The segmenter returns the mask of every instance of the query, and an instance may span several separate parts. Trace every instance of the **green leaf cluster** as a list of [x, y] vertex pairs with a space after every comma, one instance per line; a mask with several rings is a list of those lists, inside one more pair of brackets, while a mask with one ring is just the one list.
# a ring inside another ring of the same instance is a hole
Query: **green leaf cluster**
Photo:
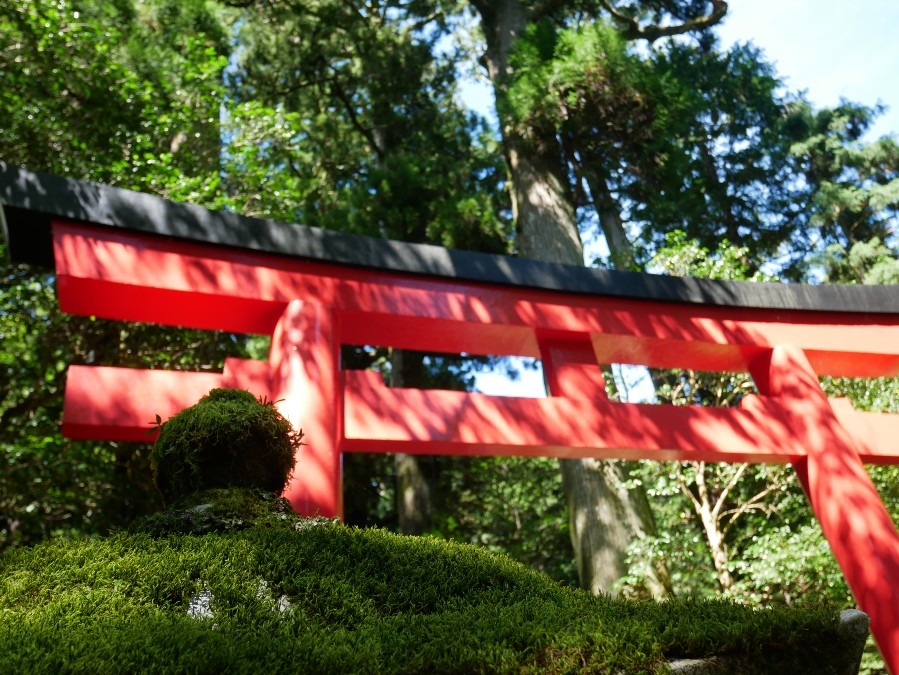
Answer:
[[218, 184], [215, 175], [220, 147], [218, 117], [222, 89], [221, 74], [227, 59], [227, 37], [214, 5], [201, 0], [184, 3], [169, 0], [105, 3], [92, 1], [38, 0], [27, 3], [0, 3], [0, 104], [5, 121], [0, 131], [0, 154], [6, 161], [70, 177], [83, 178], [195, 201], [209, 199]]
[[[230, 201], [241, 213], [274, 217], [321, 227], [395, 239], [494, 252], [507, 252], [509, 234], [508, 199], [501, 186], [505, 176], [495, 140], [484, 122], [459, 105], [456, 68], [451, 55], [441, 56], [436, 47], [442, 31], [426, 19], [418, 29], [415, 14], [430, 3], [376, 3], [361, 13], [339, 0], [267, 4], [242, 16], [237, 33], [240, 46], [234, 68], [228, 71], [229, 92], [224, 167]], [[439, 25], [442, 17], [438, 9], [432, 22]]]

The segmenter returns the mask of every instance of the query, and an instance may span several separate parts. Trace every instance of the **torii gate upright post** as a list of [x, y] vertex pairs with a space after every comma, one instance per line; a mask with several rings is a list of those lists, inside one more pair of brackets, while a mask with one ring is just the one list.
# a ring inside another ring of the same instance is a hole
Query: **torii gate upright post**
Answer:
[[798, 475], [824, 533], [858, 603], [871, 618], [871, 630], [892, 672], [899, 672], [899, 620], [899, 538], [894, 524], [863, 465], [853, 440], [839, 422], [804, 353], [792, 346], [778, 346], [756, 359], [752, 366], [752, 374], [760, 392], [783, 402], [796, 416], [798, 436], [805, 439], [806, 456], [793, 462]]
[[292, 475], [284, 494], [298, 513], [305, 516], [342, 516], [342, 486], [339, 441], [341, 424], [338, 386], [339, 346], [336, 341], [335, 319], [330, 309], [316, 303], [294, 300], [289, 303], [281, 316], [273, 333], [270, 351], [271, 385], [272, 395], [281, 412], [297, 429], [302, 428], [305, 435], [304, 444], [298, 453], [298, 467]]
[[[145, 440], [147, 420], [176, 413], [215, 386], [243, 388], [277, 401], [285, 416], [307, 433], [297, 470], [285, 494], [303, 515], [342, 515], [340, 457], [345, 451], [745, 462], [792, 462], [859, 606], [870, 615], [873, 633], [890, 671], [899, 674], [899, 537], [862, 463], [899, 463], [899, 415], [861, 413], [821, 392], [817, 376], [879, 377], [899, 375], [899, 295], [894, 288], [779, 285], [678, 279], [570, 267], [368, 239], [216, 213], [131, 192], [34, 173], [0, 163], [0, 212], [13, 259], [55, 266], [61, 310], [109, 318], [272, 336], [268, 363], [227, 358], [222, 374], [76, 366], [69, 368], [62, 431], [74, 439]], [[387, 388], [375, 372], [340, 371], [339, 350], [343, 344], [367, 344], [428, 351], [542, 357], [551, 396], [540, 399], [491, 397], [474, 393]], [[752, 373], [760, 395], [745, 397], [739, 408], [719, 409], [610, 403], [605, 396], [600, 363], [633, 363], [652, 367]]]

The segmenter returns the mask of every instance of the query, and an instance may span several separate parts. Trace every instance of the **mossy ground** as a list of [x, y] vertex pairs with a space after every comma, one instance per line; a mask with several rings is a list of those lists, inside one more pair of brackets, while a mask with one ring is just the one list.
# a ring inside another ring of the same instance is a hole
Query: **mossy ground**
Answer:
[[[198, 498], [212, 522], [226, 523], [211, 534], [160, 534], [160, 523], [98, 541], [57, 541], [9, 553], [0, 562], [0, 673], [114, 672], [291, 673], [663, 672], [667, 659], [739, 652], [771, 655], [798, 642], [829, 643], [835, 634], [837, 612], [831, 609], [758, 611], [728, 602], [679, 601], [662, 603], [614, 600], [563, 587], [509, 560], [468, 545], [350, 528], [323, 519], [304, 520], [283, 512], [274, 497], [259, 508], [244, 493], [230, 496]], [[237, 513], [222, 506], [230, 499]], [[814, 659], [814, 643], [808, 646], [809, 659]]]

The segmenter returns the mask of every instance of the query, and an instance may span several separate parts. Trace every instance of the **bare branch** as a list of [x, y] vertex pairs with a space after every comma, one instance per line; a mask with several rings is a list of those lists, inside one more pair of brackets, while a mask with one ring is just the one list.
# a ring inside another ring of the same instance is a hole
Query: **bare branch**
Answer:
[[742, 504], [736, 509], [729, 511], [721, 516], [729, 515], [730, 517], [722, 529], [723, 536], [726, 536], [739, 517], [750, 510], [759, 509], [763, 509], [763, 505], [759, 503], [770, 493], [780, 488], [780, 483], [772, 483], [764, 490], [754, 496]]
[[680, 485], [681, 491], [689, 498], [693, 505], [696, 512], [699, 513], [701, 509], [701, 504], [697, 498], [688, 488], [685, 483], [681, 482]]
[[703, 475], [705, 466], [704, 462], [689, 462], [696, 473], [696, 483], [699, 494], [699, 496], [693, 494], [686, 484], [682, 474], [678, 474], [678, 481], [682, 492], [692, 501], [696, 514], [701, 514], [703, 507], [703, 501], [705, 501], [703, 493], [705, 488]]
[[627, 39], [644, 39], [652, 42], [660, 38], [683, 34], [708, 28], [720, 22], [728, 11], [728, 4], [726, 0], [711, 0], [713, 10], [707, 15], [686, 21], [678, 25], [665, 26], [657, 25], [641, 26], [636, 19], [625, 14], [614, 8], [608, 0], [599, 0], [599, 4], [611, 14], [614, 20], [622, 26], [622, 35]]
[[696, 473], [695, 478], [695, 482], [701, 504], [707, 510], [711, 500], [709, 497], [708, 486], [705, 479], [705, 462], [695, 462], [694, 465]]
[[712, 511], [713, 517], [718, 520], [722, 508], [730, 492], [734, 487], [742, 476], [749, 464], [742, 464], [729, 480], [722, 490]]

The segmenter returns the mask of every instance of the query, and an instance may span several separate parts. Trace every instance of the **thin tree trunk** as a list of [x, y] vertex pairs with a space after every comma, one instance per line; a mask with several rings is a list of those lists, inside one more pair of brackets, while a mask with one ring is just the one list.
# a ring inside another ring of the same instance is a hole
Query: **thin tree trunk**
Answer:
[[[399, 528], [403, 534], [420, 535], [430, 528], [432, 520], [432, 492], [430, 483], [424, 470], [422, 459], [416, 455], [397, 453], [395, 457], [396, 481], [396, 504]], [[408, 361], [408, 355], [401, 350], [391, 350], [391, 386], [399, 387], [416, 385], [414, 374], [410, 377], [415, 370], [414, 365]]]
[[[640, 488], [626, 488], [627, 476], [619, 464], [589, 460], [561, 460], [561, 469], [569, 512], [571, 534], [581, 585], [595, 593], [614, 591], [614, 584], [627, 573], [626, 555], [630, 543], [655, 531], [645, 495]], [[510, 174], [520, 254], [526, 258], [583, 266], [583, 250], [576, 224], [575, 210], [559, 148], [554, 138], [524, 139], [511, 120], [501, 119], [504, 149]], [[485, 62], [499, 103], [505, 99], [511, 74], [508, 58], [513, 41], [521, 35], [528, 22], [527, 9], [517, 0], [473, 1], [481, 16], [488, 47]], [[665, 595], [671, 588], [666, 575], [651, 576], [648, 589], [655, 595]]]
[[729, 554], [725, 540], [725, 532], [721, 529], [720, 510], [725, 495], [721, 496], [717, 504], [713, 504], [713, 497], [709, 491], [705, 478], [705, 464], [699, 461], [695, 466], [696, 480], [696, 494], [691, 493], [685, 485], [681, 487], [692, 500], [703, 527], [709, 547], [717, 579], [721, 590], [726, 592], [734, 586], [734, 580], [729, 569]]
[[403, 534], [416, 535], [422, 534], [430, 529], [432, 517], [431, 488], [418, 456], [398, 452], [395, 456], [397, 500], [397, 508], [399, 529]]
[[[627, 550], [632, 543], [655, 534], [654, 521], [646, 495], [642, 489], [629, 486], [629, 463], [587, 459], [560, 461], [569, 514], [569, 521], [579, 577], [582, 587], [596, 594], [601, 592], [614, 593], [616, 583], [628, 573]], [[671, 596], [671, 583], [665, 565], [653, 565], [643, 571], [647, 591], [655, 597]]]
[[599, 222], [610, 251], [610, 257], [614, 268], [621, 270], [632, 270], [635, 265], [635, 259], [633, 247], [627, 236], [621, 219], [619, 207], [614, 198], [608, 185], [607, 177], [596, 167], [583, 166], [582, 171], [596, 209]]

